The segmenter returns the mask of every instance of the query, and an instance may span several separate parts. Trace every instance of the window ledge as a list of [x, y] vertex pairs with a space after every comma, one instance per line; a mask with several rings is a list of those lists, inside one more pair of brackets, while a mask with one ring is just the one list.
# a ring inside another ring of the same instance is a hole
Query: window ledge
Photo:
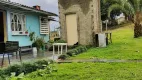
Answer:
[[24, 31], [12, 31], [12, 35], [15, 36], [28, 36], [30, 34], [28, 32]]

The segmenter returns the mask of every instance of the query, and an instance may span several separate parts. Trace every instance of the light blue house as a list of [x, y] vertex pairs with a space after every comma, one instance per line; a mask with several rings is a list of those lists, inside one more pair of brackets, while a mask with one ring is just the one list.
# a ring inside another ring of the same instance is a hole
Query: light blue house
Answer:
[[15, 3], [7, 1], [0, 1], [0, 42], [9, 41], [19, 41], [19, 46], [28, 46], [32, 44], [32, 43], [29, 38], [29, 33], [34, 32], [35, 32], [36, 35], [40, 37], [43, 37], [46, 42], [49, 41], [49, 17], [52, 16], [58, 16], [55, 14], [50, 12], [44, 11], [40, 9], [40, 6], [29, 7], [29, 6], [18, 4], [20, 3]]

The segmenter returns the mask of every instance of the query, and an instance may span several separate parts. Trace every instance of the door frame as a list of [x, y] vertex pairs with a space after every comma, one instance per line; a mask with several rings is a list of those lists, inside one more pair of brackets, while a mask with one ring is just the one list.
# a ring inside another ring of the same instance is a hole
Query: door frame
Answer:
[[7, 26], [6, 22], [7, 24], [7, 15], [5, 10], [1, 10], [0, 8], [0, 12], [4, 13], [3, 14], [3, 23], [4, 35], [4, 41], [5, 43], [8, 39]]
[[79, 30], [80, 32], [79, 27], [79, 19], [78, 21], [79, 18], [76, 12], [67, 12], [69, 13], [65, 13], [65, 27], [66, 25], [65, 29], [66, 33], [66, 39], [68, 44], [68, 34], [67, 30], [66, 17], [68, 15], [75, 14], [76, 16], [77, 28], [78, 41], [78, 43], [79, 45], [80, 41], [79, 37], [80, 39]]

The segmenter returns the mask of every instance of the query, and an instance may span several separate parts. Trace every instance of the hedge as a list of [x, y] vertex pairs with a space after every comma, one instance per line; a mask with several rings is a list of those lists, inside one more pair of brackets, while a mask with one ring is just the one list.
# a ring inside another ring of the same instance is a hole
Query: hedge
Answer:
[[39, 69], [45, 69], [45, 67], [46, 67], [51, 63], [54, 61], [40, 60], [32, 63], [22, 63], [22, 65], [18, 64], [13, 65], [8, 67], [9, 68], [1, 69], [0, 70], [0, 80], [2, 79], [3, 80], [8, 76], [11, 76], [11, 73], [15, 73], [15, 76], [17, 76], [22, 73], [27, 74], [38, 70]]
[[66, 53], [63, 55], [61, 55], [57, 58], [60, 59], [64, 60], [67, 59], [69, 57], [77, 55], [87, 51], [89, 47], [90, 48], [92, 46], [80, 46], [75, 48], [71, 50], [70, 50]]

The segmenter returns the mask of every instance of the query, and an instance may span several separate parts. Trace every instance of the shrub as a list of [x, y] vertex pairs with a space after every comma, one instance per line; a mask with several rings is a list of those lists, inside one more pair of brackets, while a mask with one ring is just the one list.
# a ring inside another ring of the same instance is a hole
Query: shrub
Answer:
[[61, 58], [66, 59], [67, 57], [65, 56], [67, 55], [70, 56], [74, 56], [82, 53], [86, 51], [87, 51], [88, 48], [85, 46], [81, 46], [77, 47], [75, 49], [69, 50], [66, 54], [66, 55], [62, 55], [58, 57], [60, 58], [61, 56]]
[[74, 49], [75, 56], [76, 55], [80, 54], [78, 53], [80, 52], [76, 49]]
[[52, 43], [53, 45], [54, 41], [53, 40], [49, 40], [51, 41], [48, 41], [48, 43]]
[[86, 48], [87, 49], [92, 48], [90, 47], [95, 47], [91, 45], [87, 45]]
[[68, 55], [61, 55], [57, 58], [63, 60], [67, 59]]
[[59, 40], [55, 41], [55, 43], [66, 43], [66, 41], [62, 40]]
[[73, 50], [69, 50], [69, 52], [68, 50], [66, 54], [69, 56], [73, 56], [74, 52]]
[[40, 60], [41, 61], [37, 61], [32, 63], [24, 63], [21, 65], [16, 64], [8, 67], [9, 68], [1, 69], [0, 72], [0, 78], [7, 78], [4, 76], [10, 76], [12, 72], [13, 73], [14, 71], [15, 75], [16, 76], [17, 76], [21, 74], [22, 73], [26, 74], [36, 71], [38, 69], [43, 69], [48, 66], [48, 64], [52, 63], [52, 61]]
[[37, 48], [38, 50], [42, 48], [43, 49], [45, 43], [44, 38], [39, 38], [39, 37], [35, 35], [35, 32], [31, 32], [29, 35], [30, 41], [34, 42], [32, 44], [32, 46]]
[[51, 63], [49, 62], [48, 62], [45, 60], [41, 60], [34, 63], [34, 66], [35, 64], [38, 68], [39, 69], [43, 69]]
[[37, 70], [39, 68], [37, 66], [32, 63], [33, 64], [29, 63], [23, 63], [23, 68], [24, 74], [27, 74]]
[[74, 49], [80, 45], [74, 45], [72, 46], [68, 46], [68, 49]]
[[42, 65], [47, 65], [51, 62], [49, 61], [44, 60], [40, 60], [34, 63], [37, 63], [35, 64]]
[[33, 47], [37, 47], [38, 50], [42, 48], [43, 48], [45, 43], [44, 38], [41, 38], [37, 37], [33, 43], [32, 45]]
[[18, 74], [22, 73], [23, 69], [22, 71], [22, 66], [20, 65], [15, 64], [15, 65], [7, 67], [9, 68], [4, 69], [4, 74], [10, 76], [12, 72], [15, 72], [16, 75], [20, 75]]
[[1, 69], [0, 70], [0, 80], [6, 80], [4, 79], [8, 76], [6, 74], [5, 76], [5, 71]]

